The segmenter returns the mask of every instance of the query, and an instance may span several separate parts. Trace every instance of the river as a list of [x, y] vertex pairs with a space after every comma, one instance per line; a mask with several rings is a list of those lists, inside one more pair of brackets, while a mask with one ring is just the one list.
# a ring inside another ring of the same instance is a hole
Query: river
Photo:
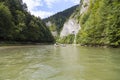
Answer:
[[120, 80], [120, 49], [118, 48], [115, 49], [109, 48], [104, 49], [104, 48], [83, 47], [68, 46], [64, 47], [55, 47], [52, 45], [31, 45], [27, 46], [16, 46], [0, 47], [0, 80]]

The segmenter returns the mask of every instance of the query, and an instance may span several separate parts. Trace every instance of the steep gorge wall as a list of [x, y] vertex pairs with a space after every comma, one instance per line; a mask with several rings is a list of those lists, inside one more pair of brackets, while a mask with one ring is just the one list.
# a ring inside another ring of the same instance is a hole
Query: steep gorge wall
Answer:
[[82, 45], [99, 46], [97, 45], [102, 46], [110, 46], [115, 47], [120, 46], [120, 0], [85, 0], [83, 1], [82, 2], [82, 3], [80, 11], [80, 15], [78, 19], [78, 20], [80, 23], [81, 29], [78, 34], [77, 37], [77, 43], [81, 44]]
[[80, 28], [80, 26], [74, 18], [70, 18], [64, 25], [64, 26], [61, 32], [60, 37], [68, 36], [70, 34], [77, 34], [79, 32]]
[[78, 12], [74, 12], [68, 20], [69, 21], [66, 21], [61, 32], [60, 36], [61, 38], [67, 36], [71, 34], [77, 34], [81, 28], [78, 20], [77, 17], [85, 13], [88, 9], [90, 1], [88, 0], [81, 0], [80, 3], [79, 7], [80, 5]]
[[90, 4], [90, 0], [81, 0], [80, 5], [80, 15], [85, 13], [88, 9]]

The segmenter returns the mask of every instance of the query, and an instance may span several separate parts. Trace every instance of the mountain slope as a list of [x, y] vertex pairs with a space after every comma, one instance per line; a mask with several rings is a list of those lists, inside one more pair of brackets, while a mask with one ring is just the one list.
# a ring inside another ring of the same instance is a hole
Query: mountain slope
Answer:
[[[120, 46], [120, 0], [81, 0], [79, 10], [78, 10], [71, 15], [69, 19], [65, 22], [63, 29], [61, 32], [61, 37], [63, 37], [59, 39], [58, 42], [65, 43], [73, 43], [74, 41], [76, 42], [77, 40], [77, 43], [82, 45], [99, 46], [109, 46], [116, 47]], [[80, 28], [80, 29], [78, 33], [77, 34], [77, 39], [76, 37], [75, 39], [76, 33], [76, 27], [79, 27], [75, 24], [78, 24], [79, 22]], [[74, 40], [76, 39], [76, 41]]]
[[52, 35], [48, 28], [46, 27], [45, 23], [43, 23], [41, 19], [32, 15], [28, 12], [27, 13], [27, 8], [26, 4], [23, 3], [22, 0], [0, 0], [0, 41], [5, 41], [26, 42], [53, 42], [54, 40]]
[[[104, 45], [116, 47], [120, 45], [120, 0], [82, 0], [83, 1], [81, 2], [90, 1], [90, 5], [85, 4], [81, 4], [85, 7], [87, 6], [89, 7], [87, 11], [79, 16], [79, 20], [81, 28], [81, 29], [78, 34], [77, 39], [77, 43], [79, 43], [83, 45]], [[81, 9], [80, 12], [82, 12]]]
[[[58, 41], [56, 42], [69, 44], [76, 43], [76, 37], [78, 33], [81, 28], [79, 24], [78, 18], [80, 14], [79, 8], [80, 9], [78, 6], [70, 16], [68, 19], [64, 24], [62, 29], [60, 33], [60, 37], [56, 40]], [[79, 6], [80, 6], [80, 5], [79, 4]]]
[[[70, 8], [56, 14], [45, 19], [42, 20], [46, 23], [49, 22], [52, 24], [52, 28], [53, 26], [57, 29], [52, 29], [54, 30], [52, 31], [57, 30], [57, 31], [59, 34], [62, 29], [64, 24], [69, 18], [73, 13], [79, 6], [80, 5], [75, 5], [77, 6], [74, 6]], [[51, 26], [51, 25], [50, 24], [50, 26]]]

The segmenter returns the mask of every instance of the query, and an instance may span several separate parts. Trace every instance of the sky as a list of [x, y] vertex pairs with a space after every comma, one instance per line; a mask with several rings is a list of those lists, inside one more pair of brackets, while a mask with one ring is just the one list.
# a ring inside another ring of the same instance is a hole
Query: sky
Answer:
[[30, 14], [36, 15], [34, 16], [41, 17], [42, 19], [45, 18], [46, 18], [58, 12], [62, 11], [75, 5], [79, 4], [80, 1], [78, 0], [23, 0], [23, 2], [27, 4], [28, 10], [30, 12], [32, 13]]

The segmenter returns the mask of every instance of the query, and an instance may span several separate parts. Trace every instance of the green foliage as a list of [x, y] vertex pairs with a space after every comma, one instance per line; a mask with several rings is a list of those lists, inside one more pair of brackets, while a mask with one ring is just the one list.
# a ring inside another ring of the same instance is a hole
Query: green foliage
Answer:
[[85, 44], [96, 45], [104, 45], [115, 46], [119, 46], [120, 44], [120, 1], [118, 0], [91, 0], [91, 2], [89, 8], [87, 12], [81, 16], [80, 17], [81, 30], [80, 31], [77, 36], [77, 43]]
[[54, 40], [54, 39], [50, 31], [49, 30], [39, 17], [36, 17], [32, 15], [28, 12], [27, 11], [26, 3], [25, 5], [22, 1], [23, 0], [0, 0], [0, 41], [11, 41], [28, 42], [53, 42]]
[[9, 38], [11, 39], [12, 37], [12, 31], [14, 27], [12, 20], [12, 16], [10, 11], [7, 6], [6, 6], [2, 3], [0, 3], [0, 40], [3, 40]]
[[63, 43], [68, 44], [72, 44], [74, 41], [75, 35], [73, 34], [71, 34], [69, 35], [57, 40], [57, 42], [61, 43], [65, 44]]
[[87, 7], [89, 5], [86, 3], [85, 2], [84, 7]]
[[49, 27], [50, 31], [56, 31], [57, 29], [55, 25], [53, 24], [50, 26]]

